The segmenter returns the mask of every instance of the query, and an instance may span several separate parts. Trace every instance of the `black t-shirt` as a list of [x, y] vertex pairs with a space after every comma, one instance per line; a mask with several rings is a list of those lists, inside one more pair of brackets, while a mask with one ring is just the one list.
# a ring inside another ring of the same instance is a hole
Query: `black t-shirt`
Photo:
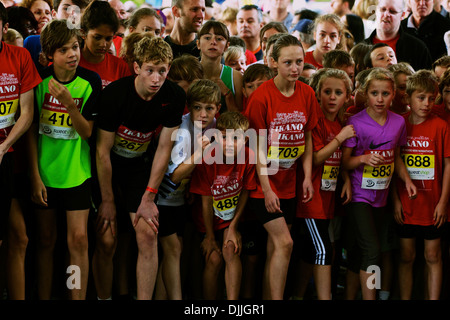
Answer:
[[182, 116], [185, 106], [186, 95], [183, 89], [169, 80], [166, 80], [160, 89], [150, 101], [145, 101], [137, 94], [134, 83], [135, 77], [129, 76], [113, 82], [104, 88], [100, 96], [99, 106], [99, 110], [97, 118], [97, 127], [103, 130], [116, 133], [114, 145], [112, 149], [113, 154], [124, 160], [127, 159], [139, 158], [145, 154], [153, 139], [155, 139], [162, 127], [172, 128], [180, 125]]
[[193, 40], [193, 41], [186, 45], [180, 45], [173, 43], [170, 37], [171, 36], [167, 36], [163, 39], [172, 47], [173, 57], [174, 59], [184, 54], [189, 54], [194, 56], [198, 58], [200, 58], [200, 50], [198, 49], [196, 41], [197, 41], [197, 38]]

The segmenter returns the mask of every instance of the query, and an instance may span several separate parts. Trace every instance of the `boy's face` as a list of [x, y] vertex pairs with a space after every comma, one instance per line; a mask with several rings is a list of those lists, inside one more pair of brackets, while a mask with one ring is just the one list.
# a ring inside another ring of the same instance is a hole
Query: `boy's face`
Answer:
[[397, 63], [397, 61], [395, 53], [392, 48], [388, 47], [390, 46], [386, 46], [384, 47], [380, 47], [375, 49], [370, 55], [373, 67], [377, 67], [386, 68], [389, 66]]
[[73, 36], [66, 44], [56, 50], [49, 58], [53, 60], [53, 64], [55, 69], [66, 71], [74, 71], [77, 67], [79, 63], [80, 59], [80, 48], [77, 37]]
[[147, 96], [152, 96], [157, 93], [164, 83], [170, 68], [168, 61], [158, 63], [150, 61], [151, 62], [143, 62], [140, 67], [137, 62], [134, 62], [134, 70], [137, 76], [136, 82], [138, 83], [139, 87], [140, 94]]
[[441, 66], [436, 66], [434, 72], [436, 76], [436, 77], [440, 78], [442, 75], [447, 69], [447, 67]]
[[442, 91], [442, 98], [445, 105], [445, 107], [449, 112], [450, 110], [450, 86], [445, 86]]
[[265, 77], [259, 78], [251, 82], [244, 83], [243, 92], [244, 96], [247, 98], [249, 98], [252, 93], [263, 83], [268, 80], [269, 80], [268, 78], [264, 76]]
[[352, 83], [354, 83], [355, 69], [355, 65], [353, 64], [354, 65], [342, 66], [337, 69], [343, 70], [342, 71], [346, 72], [350, 79], [351, 79]]
[[234, 69], [238, 71], [242, 74], [244, 74], [246, 67], [246, 58], [244, 54], [237, 59], [235, 60], [229, 60], [226, 65], [227, 65]]
[[204, 129], [211, 125], [216, 115], [220, 109], [220, 104], [218, 105], [211, 103], [206, 103], [195, 101], [190, 109], [191, 121], [196, 122], [201, 122], [201, 128]]
[[415, 90], [409, 98], [409, 103], [412, 113], [419, 118], [427, 118], [431, 111], [436, 99], [437, 92], [427, 92], [419, 90]]
[[242, 130], [227, 130], [221, 130], [222, 138], [222, 142], [223, 156], [226, 158], [230, 158], [232, 157], [237, 158], [240, 151], [245, 145], [245, 138]]
[[406, 74], [400, 73], [402, 74], [398, 74], [395, 80], [396, 84], [396, 93], [394, 99], [394, 103], [398, 105], [407, 104], [406, 99], [405, 101], [406, 87], [407, 78]]

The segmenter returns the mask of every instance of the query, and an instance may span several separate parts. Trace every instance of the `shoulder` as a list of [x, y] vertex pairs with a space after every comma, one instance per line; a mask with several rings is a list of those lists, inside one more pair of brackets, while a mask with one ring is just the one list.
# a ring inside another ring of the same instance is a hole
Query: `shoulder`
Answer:
[[101, 79], [98, 73], [95, 72], [91, 70], [85, 68], [81, 66], [78, 66], [77, 69], [77, 75], [82, 78], [86, 80], [91, 82], [91, 81], [95, 83], [95, 85], [100, 85], [101, 87]]

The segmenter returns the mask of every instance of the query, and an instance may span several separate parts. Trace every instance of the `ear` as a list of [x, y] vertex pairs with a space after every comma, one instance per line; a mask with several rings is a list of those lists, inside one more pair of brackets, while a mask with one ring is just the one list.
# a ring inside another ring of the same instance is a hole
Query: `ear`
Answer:
[[5, 23], [3, 26], [2, 34], [3, 32], [3, 34], [7, 33], [9, 27], [9, 23]]
[[136, 75], [139, 75], [140, 73], [140, 67], [136, 61], [134, 61], [133, 64], [133, 68]]
[[200, 51], [199, 39], [196, 40], [197, 47]]
[[80, 29], [80, 37], [84, 40], [86, 40], [86, 32], [82, 29]]
[[246, 93], [244, 86], [242, 89], [243, 94], [247, 99], [248, 97]]
[[160, 37], [163, 37], [165, 32], [165, 25], [164, 27], [162, 24], [161, 29]]
[[52, 15], [52, 19], [56, 19], [57, 14], [57, 10], [56, 12], [53, 8], [51, 14]]
[[136, 29], [132, 26], [129, 26], [128, 28], [129, 34], [134, 32], [135, 30]]
[[217, 110], [216, 114], [219, 113], [219, 112], [221, 108], [221, 104], [218, 104], [217, 106]]
[[174, 17], [175, 18], [179, 18], [180, 16], [180, 8], [176, 7], [178, 6], [173, 6], [172, 9], [172, 13]]

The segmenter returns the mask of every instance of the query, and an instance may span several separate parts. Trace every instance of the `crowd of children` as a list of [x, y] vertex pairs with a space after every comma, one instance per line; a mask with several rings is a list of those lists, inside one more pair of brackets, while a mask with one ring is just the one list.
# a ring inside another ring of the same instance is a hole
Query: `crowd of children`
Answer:
[[[310, 23], [315, 44], [306, 49], [290, 28], [274, 21], [264, 24], [257, 60], [239, 39], [232, 22], [238, 11], [226, 10], [226, 19], [197, 20], [206, 10], [203, 0], [173, 0], [173, 34], [169, 29], [167, 11], [144, 6], [131, 12], [128, 20], [122, 22], [108, 1], [26, 0], [20, 7], [31, 11], [31, 16], [0, 4], [0, 110], [0, 245], [0, 286], [9, 300], [38, 299], [241, 300], [424, 299], [448, 299], [450, 184], [450, 68], [448, 55], [435, 61], [431, 70], [414, 70], [407, 62], [397, 61], [394, 50], [386, 43], [352, 45], [346, 41], [346, 26], [335, 14], [322, 14]], [[193, 5], [191, 26], [181, 23], [188, 5]], [[30, 20], [29, 31], [11, 29], [21, 24], [11, 18]], [[184, 45], [175, 43], [180, 39], [189, 39]]]

